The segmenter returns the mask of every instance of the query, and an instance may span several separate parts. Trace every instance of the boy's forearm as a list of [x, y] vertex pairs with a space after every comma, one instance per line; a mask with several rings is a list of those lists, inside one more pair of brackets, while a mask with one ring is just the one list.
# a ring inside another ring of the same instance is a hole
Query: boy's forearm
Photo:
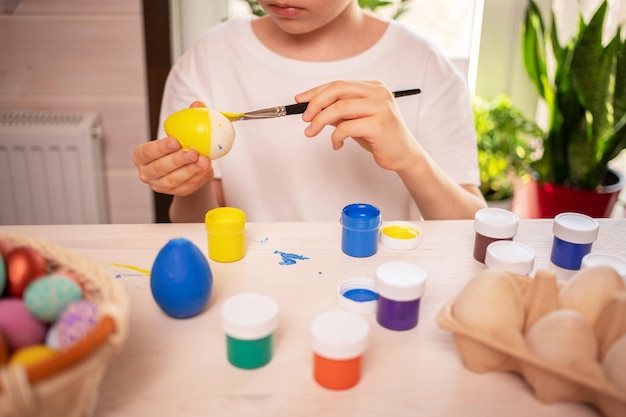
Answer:
[[472, 219], [476, 211], [487, 205], [478, 188], [474, 186], [462, 186], [453, 182], [428, 155], [424, 154], [414, 158], [417, 160], [406, 170], [398, 173], [419, 208], [422, 217], [426, 220], [457, 219]]
[[174, 196], [173, 200], [170, 206], [169, 211], [170, 220], [175, 223], [191, 223], [204, 222], [204, 217], [207, 211], [211, 209], [219, 206], [216, 190], [219, 188], [219, 184], [214, 184], [217, 180], [213, 180], [194, 193], [187, 196]]

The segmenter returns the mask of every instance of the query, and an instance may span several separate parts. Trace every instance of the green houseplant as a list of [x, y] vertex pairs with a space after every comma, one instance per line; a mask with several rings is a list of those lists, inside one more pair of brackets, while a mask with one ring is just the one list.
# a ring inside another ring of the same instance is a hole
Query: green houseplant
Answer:
[[[609, 169], [609, 162], [620, 154], [626, 146], [626, 43], [621, 36], [623, 27], [619, 27], [611, 40], [603, 44], [603, 29], [608, 1], [603, 1], [587, 23], [579, 13], [578, 25], [575, 34], [565, 42], [561, 42], [557, 33], [556, 20], [553, 13], [549, 30], [545, 26], [539, 9], [534, 1], [530, 0], [522, 28], [522, 41], [524, 66], [541, 99], [545, 102], [548, 114], [547, 126], [540, 138], [540, 157], [530, 163], [539, 187], [548, 184], [550, 195], [557, 189], [596, 191], [606, 192], [603, 186], [618, 185], [606, 202], [609, 206], [615, 203], [623, 178], [617, 173]], [[560, 211], [574, 211], [585, 212], [585, 208], [571, 206], [575, 200], [583, 200], [588, 207], [596, 200], [570, 193], [560, 197], [561, 202], [545, 204], [547, 212], [539, 213], [538, 217], [549, 217]], [[602, 217], [610, 212], [610, 207], [601, 212], [601, 208], [587, 214]], [[547, 194], [539, 188], [538, 193]], [[550, 59], [549, 54], [553, 57], [553, 65]]]
[[531, 158], [533, 139], [540, 135], [541, 131], [534, 121], [526, 117], [518, 108], [514, 107], [509, 97], [502, 94], [488, 100], [475, 95], [472, 99], [472, 103], [477, 141], [478, 155], [481, 182], [480, 187], [481, 192], [488, 202], [497, 202], [507, 200], [513, 197], [517, 179], [527, 175]]

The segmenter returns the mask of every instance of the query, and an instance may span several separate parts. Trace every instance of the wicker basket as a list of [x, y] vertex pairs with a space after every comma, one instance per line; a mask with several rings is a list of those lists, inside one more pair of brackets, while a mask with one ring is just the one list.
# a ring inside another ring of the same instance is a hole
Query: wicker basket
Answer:
[[26, 237], [0, 233], [0, 239], [7, 241], [14, 246], [29, 246], [39, 251], [47, 260], [48, 268], [62, 267], [75, 273], [84, 291], [83, 298], [96, 304], [99, 308], [100, 317], [97, 325], [86, 337], [67, 349], [56, 353], [52, 357], [31, 366], [12, 365], [0, 367], [0, 417], [39, 417], [48, 416], [81, 417], [93, 415], [95, 409], [99, 385], [111, 356], [118, 352], [126, 338], [128, 322], [128, 304], [126, 296], [119, 284], [96, 264], [88, 259], [54, 244]]

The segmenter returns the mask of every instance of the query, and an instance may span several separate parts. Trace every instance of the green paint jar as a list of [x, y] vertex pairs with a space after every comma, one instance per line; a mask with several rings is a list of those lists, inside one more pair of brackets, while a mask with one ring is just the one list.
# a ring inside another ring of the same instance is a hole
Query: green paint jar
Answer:
[[221, 309], [223, 326], [226, 336], [227, 356], [228, 360], [233, 366], [243, 369], [253, 369], [261, 367], [269, 363], [273, 355], [273, 334], [278, 325], [278, 307], [274, 300], [267, 296], [254, 293], [243, 293], [231, 297], [223, 303]]

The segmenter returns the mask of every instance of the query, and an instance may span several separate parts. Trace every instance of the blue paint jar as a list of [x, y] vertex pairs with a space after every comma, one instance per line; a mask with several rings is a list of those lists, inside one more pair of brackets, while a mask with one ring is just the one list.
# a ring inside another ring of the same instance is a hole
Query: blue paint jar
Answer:
[[358, 203], [348, 205], [343, 208], [341, 217], [342, 231], [342, 251], [349, 256], [358, 257], [366, 257], [374, 255], [377, 251], [379, 229], [381, 224], [381, 214], [380, 209], [370, 204]]
[[553, 264], [561, 268], [572, 270], [580, 270], [583, 257], [591, 252], [592, 244], [597, 239], [599, 228], [599, 223], [594, 219], [586, 215], [577, 213], [567, 212], [558, 215], [554, 218], [553, 227], [553, 242], [550, 259]]

